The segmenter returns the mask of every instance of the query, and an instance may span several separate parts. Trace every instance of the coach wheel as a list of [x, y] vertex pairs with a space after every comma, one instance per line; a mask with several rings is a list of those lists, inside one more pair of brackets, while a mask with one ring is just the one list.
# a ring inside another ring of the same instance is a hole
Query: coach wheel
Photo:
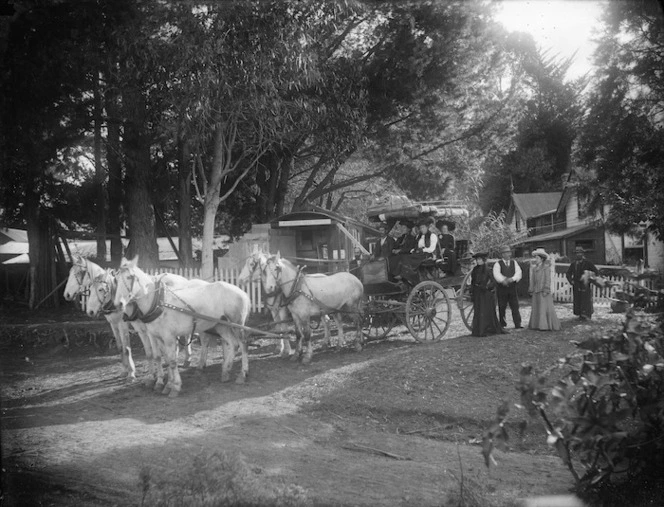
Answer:
[[447, 293], [443, 286], [436, 282], [427, 280], [416, 285], [410, 293], [406, 302], [405, 318], [408, 329], [415, 340], [419, 342], [428, 342], [440, 340], [448, 330], [451, 319], [451, 304]]
[[362, 333], [367, 341], [379, 340], [385, 338], [396, 324], [398, 320], [394, 313], [394, 308], [393, 304], [384, 301], [378, 296], [371, 296], [366, 304], [362, 321]]
[[474, 309], [471, 288], [471, 274], [469, 271], [464, 278], [461, 287], [457, 296], [457, 304], [461, 314], [462, 319], [467, 328], [472, 331], [472, 325]]

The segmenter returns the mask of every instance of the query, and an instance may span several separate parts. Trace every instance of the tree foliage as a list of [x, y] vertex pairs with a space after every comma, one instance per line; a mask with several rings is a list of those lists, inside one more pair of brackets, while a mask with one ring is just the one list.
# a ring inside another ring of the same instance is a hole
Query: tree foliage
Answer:
[[610, 204], [607, 226], [617, 233], [628, 233], [637, 223], [647, 222], [650, 230], [660, 238], [664, 237], [664, 174], [661, 167], [664, 156], [664, 83], [661, 72], [664, 61], [664, 12], [657, 2], [652, 0], [641, 2], [607, 2], [599, 45], [595, 55], [597, 85], [589, 97], [588, 108], [579, 142], [578, 162], [588, 173], [592, 182], [584, 190], [592, 196], [592, 201], [597, 209]]
[[511, 140], [512, 148], [488, 165], [485, 189], [482, 196], [483, 208], [487, 210], [508, 209], [510, 189], [517, 193], [547, 192], [560, 190], [562, 177], [571, 170], [571, 158], [573, 145], [582, 110], [582, 92], [587, 83], [585, 78], [571, 80], [567, 76], [574, 57], [563, 58], [538, 49], [530, 37], [520, 37], [517, 42], [521, 50], [520, 62], [524, 77], [521, 82], [517, 131]]

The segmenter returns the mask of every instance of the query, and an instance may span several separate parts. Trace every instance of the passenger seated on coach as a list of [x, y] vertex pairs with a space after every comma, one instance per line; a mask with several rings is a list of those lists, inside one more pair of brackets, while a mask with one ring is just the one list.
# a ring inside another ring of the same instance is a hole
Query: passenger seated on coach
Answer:
[[455, 249], [455, 241], [454, 236], [449, 232], [454, 230], [455, 226], [454, 222], [446, 220], [440, 220], [436, 222], [436, 226], [439, 232], [438, 237], [438, 258], [439, 256], [438, 266], [445, 274], [454, 274], [457, 269], [457, 261]]

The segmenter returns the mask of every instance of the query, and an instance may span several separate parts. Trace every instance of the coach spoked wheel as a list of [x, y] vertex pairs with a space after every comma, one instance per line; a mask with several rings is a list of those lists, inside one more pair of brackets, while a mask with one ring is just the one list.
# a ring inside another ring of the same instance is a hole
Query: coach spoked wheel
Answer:
[[370, 296], [365, 303], [364, 312], [362, 320], [362, 333], [367, 341], [373, 341], [382, 339], [386, 337], [395, 325], [397, 323], [397, 319], [394, 313], [395, 308], [393, 303], [384, 301], [380, 296]]
[[462, 319], [467, 328], [472, 331], [472, 325], [474, 309], [471, 288], [471, 274], [469, 271], [464, 278], [460, 289], [457, 295], [457, 304], [461, 314]]
[[416, 285], [410, 293], [407, 299], [405, 312], [406, 324], [412, 336], [419, 342], [428, 342], [440, 340], [448, 330], [451, 318], [451, 303], [447, 293], [443, 286], [436, 282], [427, 280]]

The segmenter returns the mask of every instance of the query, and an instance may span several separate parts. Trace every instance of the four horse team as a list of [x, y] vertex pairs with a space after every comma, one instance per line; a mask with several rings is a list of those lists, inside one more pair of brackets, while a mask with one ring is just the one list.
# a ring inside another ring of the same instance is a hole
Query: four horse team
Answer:
[[[250, 297], [239, 287], [222, 281], [212, 282], [186, 278], [170, 273], [150, 276], [137, 266], [137, 258], [131, 260], [123, 259], [118, 270], [106, 270], [91, 261], [75, 256], [64, 292], [65, 299], [70, 300], [83, 293], [87, 296], [86, 311], [89, 316], [103, 315], [111, 326], [121, 358], [125, 373], [130, 380], [136, 380], [136, 368], [132, 357], [129, 333], [130, 326], [138, 333], [146, 354], [150, 375], [144, 382], [172, 398], [180, 393], [182, 382], [178, 369], [179, 338], [187, 340], [187, 351], [194, 332], [200, 335], [201, 349], [198, 367], [204, 368], [212, 333], [220, 337], [223, 353], [222, 382], [228, 381], [234, 358], [239, 348], [241, 355], [241, 370], [235, 381], [243, 384], [248, 373], [247, 331], [256, 331], [246, 326], [250, 310]], [[361, 350], [362, 344], [361, 321], [361, 306], [364, 294], [362, 283], [354, 275], [344, 272], [331, 275], [307, 274], [279, 255], [257, 254], [248, 258], [238, 278], [239, 285], [260, 277], [265, 295], [265, 302], [273, 317], [277, 330], [283, 332], [285, 323], [292, 319], [298, 340], [294, 359], [300, 358], [305, 364], [312, 360], [312, 351], [310, 319], [319, 317], [325, 328], [326, 338], [331, 341], [326, 316], [334, 317], [337, 325], [339, 345], [344, 343], [342, 314], [350, 315], [357, 327], [356, 347]], [[289, 341], [282, 339], [282, 354], [290, 354]], [[166, 377], [163, 366], [165, 362], [168, 372]]]

